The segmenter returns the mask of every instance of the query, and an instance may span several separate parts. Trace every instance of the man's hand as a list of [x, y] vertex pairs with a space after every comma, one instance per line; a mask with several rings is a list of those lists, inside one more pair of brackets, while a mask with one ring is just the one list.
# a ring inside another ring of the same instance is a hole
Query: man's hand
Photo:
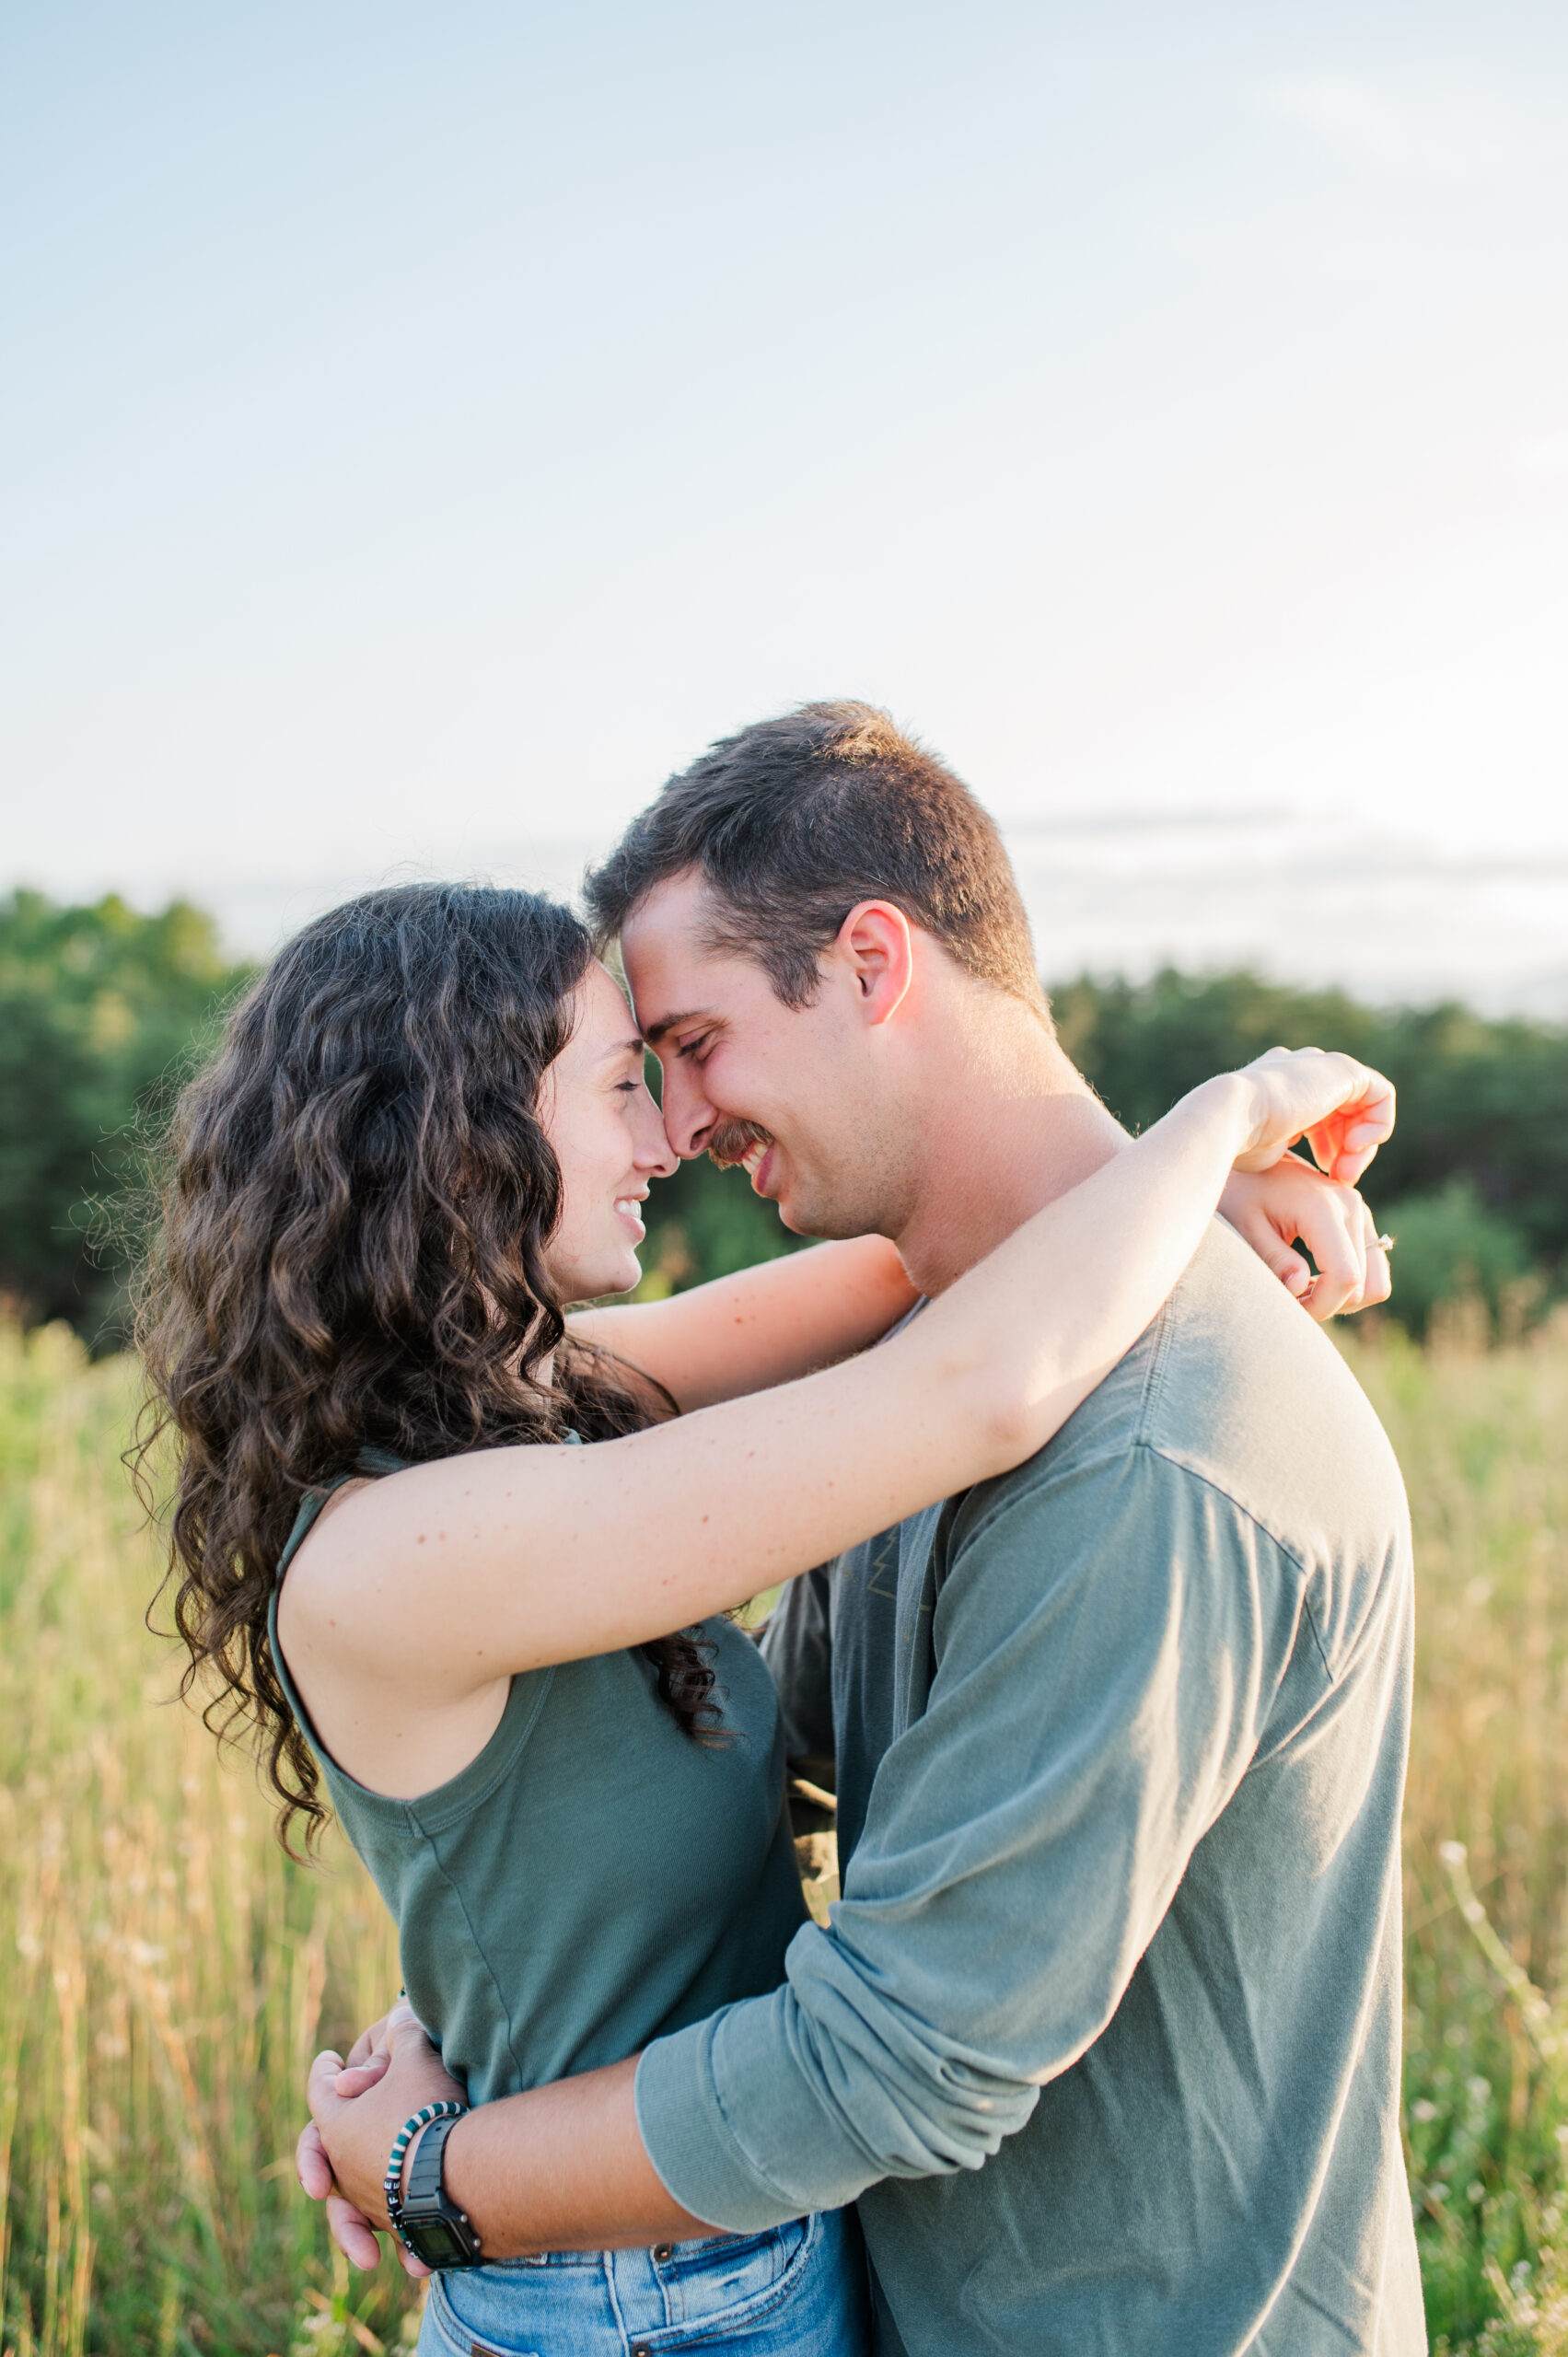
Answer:
[[[1295, 1155], [1287, 1155], [1266, 1172], [1233, 1172], [1220, 1201], [1220, 1212], [1316, 1319], [1322, 1321], [1337, 1314], [1351, 1313], [1389, 1298], [1389, 1268], [1371, 1213], [1356, 1190], [1333, 1179]], [[1298, 1240], [1306, 1246], [1318, 1268], [1316, 1278], [1295, 1245]]]
[[[463, 2088], [448, 2073], [406, 2002], [402, 2001], [356, 2041], [347, 2061], [331, 2050], [318, 2055], [310, 2070], [308, 2093], [313, 2119], [297, 2140], [296, 2166], [301, 2185], [311, 2199], [325, 2200], [332, 2238], [355, 2267], [372, 2270], [379, 2261], [377, 2232], [389, 2226], [382, 2186], [390, 2148], [404, 2120], [429, 2103], [463, 2097]], [[429, 2270], [399, 2243], [396, 2247], [406, 2272], [420, 2277]]]

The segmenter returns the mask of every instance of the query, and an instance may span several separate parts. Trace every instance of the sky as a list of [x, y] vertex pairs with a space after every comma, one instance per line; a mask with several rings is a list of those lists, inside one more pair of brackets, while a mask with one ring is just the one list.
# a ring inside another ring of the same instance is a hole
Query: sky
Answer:
[[392, 874], [486, 873], [569, 887], [640, 803], [716, 735], [807, 698], [854, 694], [886, 706], [955, 764], [1005, 823], [1049, 974], [1241, 961], [1401, 998], [1460, 990], [1487, 1004], [1568, 1013], [1568, 10], [1506, 0], [1152, 6], [616, 0], [576, 11], [486, 0], [273, 0], [261, 7], [7, 0], [0, 23], [0, 885], [209, 901], [239, 947], [263, 950], [316, 905]]

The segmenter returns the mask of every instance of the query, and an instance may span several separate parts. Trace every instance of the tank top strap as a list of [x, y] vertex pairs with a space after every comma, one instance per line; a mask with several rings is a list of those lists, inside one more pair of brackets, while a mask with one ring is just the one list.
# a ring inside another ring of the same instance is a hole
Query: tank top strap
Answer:
[[331, 1496], [352, 1480], [379, 1477], [406, 1469], [404, 1461], [389, 1451], [368, 1446], [358, 1450], [354, 1469], [306, 1492], [274, 1573], [274, 1585], [282, 1580], [298, 1549]]
[[324, 1767], [336, 1805], [342, 1809], [343, 1794], [336, 1788], [342, 1782], [352, 1786], [322, 1744], [288, 1670], [278, 1638], [277, 1619], [283, 1581], [291, 1562], [331, 1496], [352, 1480], [378, 1477], [404, 1469], [406, 1461], [385, 1450], [366, 1446], [358, 1450], [353, 1468], [305, 1493], [287, 1540], [277, 1563], [268, 1603], [267, 1631], [273, 1667], [289, 1711]]

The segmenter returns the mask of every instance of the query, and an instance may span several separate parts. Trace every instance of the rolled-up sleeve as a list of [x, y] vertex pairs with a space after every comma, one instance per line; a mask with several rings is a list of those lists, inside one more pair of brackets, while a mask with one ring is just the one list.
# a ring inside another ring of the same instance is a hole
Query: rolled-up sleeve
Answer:
[[1170, 1903], [1190, 1856], [1244, 1773], [1293, 1641], [1302, 1600], [1297, 1569], [1234, 1502], [1156, 1450], [1142, 1446], [1053, 1472], [1046, 1460], [969, 1494], [942, 1540], [928, 1635], [935, 1665], [923, 1713], [895, 1740], [878, 1767], [868, 1814], [830, 1932], [806, 1926], [790, 1945], [784, 1985], [650, 2046], [638, 2067], [638, 2119], [650, 2156], [668, 2189], [692, 2213], [730, 2231], [752, 2231], [853, 2199], [873, 2181], [977, 2168], [1031, 2116], [1040, 2085], [1071, 2066], [1103, 2030]]

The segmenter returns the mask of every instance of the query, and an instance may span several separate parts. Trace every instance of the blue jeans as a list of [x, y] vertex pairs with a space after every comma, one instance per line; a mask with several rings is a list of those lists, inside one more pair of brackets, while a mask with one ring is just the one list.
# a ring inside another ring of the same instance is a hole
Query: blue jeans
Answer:
[[616, 2251], [554, 2254], [439, 2273], [431, 2282], [416, 2357], [666, 2357], [687, 2351], [722, 2357], [868, 2357], [870, 2343], [864, 2255], [854, 2214], [830, 2211], [767, 2232]]

